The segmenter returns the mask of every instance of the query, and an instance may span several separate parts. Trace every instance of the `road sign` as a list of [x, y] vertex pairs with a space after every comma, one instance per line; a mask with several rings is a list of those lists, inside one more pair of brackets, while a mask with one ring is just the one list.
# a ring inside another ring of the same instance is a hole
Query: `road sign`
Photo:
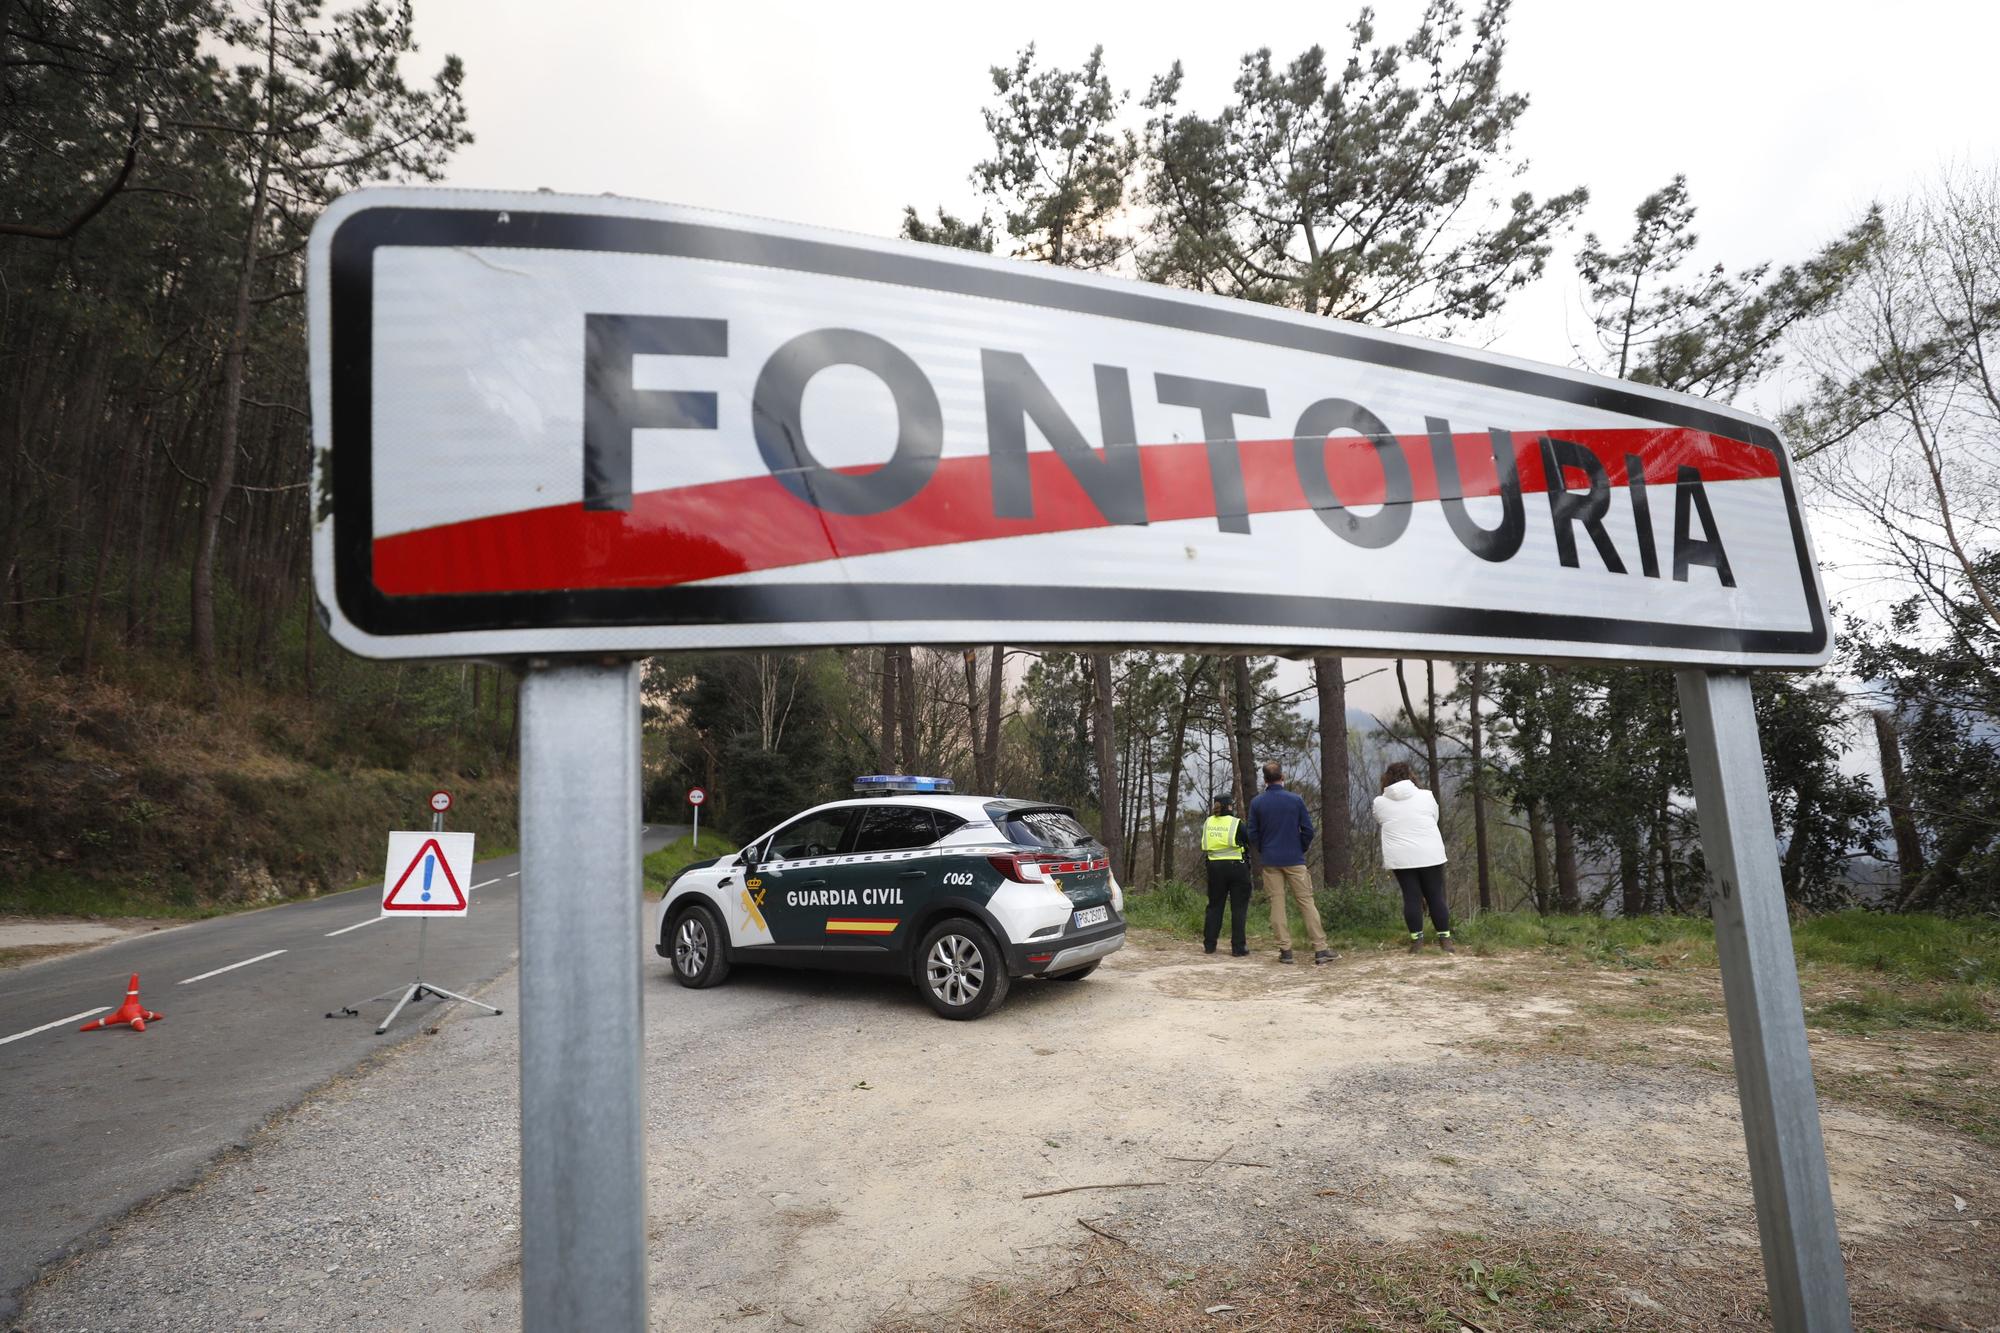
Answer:
[[383, 885], [382, 912], [420, 917], [464, 916], [469, 908], [467, 889], [473, 864], [475, 835], [467, 832], [391, 831]]
[[372, 657], [455, 657], [907, 642], [1143, 643], [1753, 666], [1818, 664], [1829, 654], [1826, 612], [1786, 453], [1769, 424], [1719, 403], [1267, 307], [939, 248], [613, 199], [386, 188], [348, 194], [321, 215], [310, 248], [316, 590], [341, 644]]
[[705, 802], [706, 796], [705, 790], [699, 787], [695, 787], [688, 790], [687, 799], [690, 804], [698, 807]]
[[433, 792], [428, 799], [430, 809], [435, 813], [440, 815], [449, 811], [452, 807], [453, 802], [450, 793], [442, 788]]
[[1851, 1326], [1749, 683], [1726, 668], [1818, 666], [1830, 655], [1827, 613], [1787, 454], [1771, 425], [1719, 403], [1271, 308], [964, 252], [628, 201], [392, 187], [351, 193], [320, 214], [309, 247], [315, 592], [336, 642], [380, 658], [520, 658], [522, 879], [565, 891], [521, 894], [523, 1306], [529, 1326], [646, 1327], [641, 1014], [631, 896], [639, 881], [639, 655], [656, 651], [1000, 642], [1676, 664], [1715, 915], [1773, 1322], [1784, 1330]]

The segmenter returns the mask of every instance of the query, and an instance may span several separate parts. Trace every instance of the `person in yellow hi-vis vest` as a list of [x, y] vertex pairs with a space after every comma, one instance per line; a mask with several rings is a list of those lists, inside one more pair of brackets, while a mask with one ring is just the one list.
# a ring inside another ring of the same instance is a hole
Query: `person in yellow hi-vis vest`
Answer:
[[1206, 865], [1208, 902], [1204, 928], [1204, 952], [1216, 953], [1225, 902], [1230, 906], [1232, 954], [1237, 957], [1248, 956], [1245, 928], [1251, 884], [1246, 862], [1241, 821], [1234, 816], [1232, 799], [1225, 795], [1214, 798], [1213, 813], [1202, 825], [1202, 847]]

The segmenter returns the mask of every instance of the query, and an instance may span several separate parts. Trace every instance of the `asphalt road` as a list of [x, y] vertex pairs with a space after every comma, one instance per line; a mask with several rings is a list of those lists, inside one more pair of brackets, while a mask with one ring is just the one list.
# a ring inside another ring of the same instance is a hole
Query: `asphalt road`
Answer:
[[[449, 1001], [428, 999], [410, 1004], [384, 1036], [374, 1034], [394, 999], [356, 1003], [415, 979], [418, 925], [378, 918], [379, 888], [368, 888], [163, 930], [0, 974], [0, 1172], [6, 1205], [0, 1208], [0, 1320], [12, 1316], [17, 1295], [43, 1265], [75, 1250], [137, 1204], [191, 1180], [210, 1162], [316, 1087], [422, 1030], [423, 1021]], [[518, 956], [519, 859], [514, 856], [479, 862], [466, 919], [431, 923], [423, 978], [474, 997]], [[121, 1004], [131, 973], [140, 974], [142, 1005], [165, 1016], [139, 1033], [124, 1027], [79, 1033], [84, 1022]], [[680, 826], [649, 826], [642, 839], [650, 852], [685, 831]], [[361, 1017], [327, 1020], [343, 1003], [360, 1008]]]

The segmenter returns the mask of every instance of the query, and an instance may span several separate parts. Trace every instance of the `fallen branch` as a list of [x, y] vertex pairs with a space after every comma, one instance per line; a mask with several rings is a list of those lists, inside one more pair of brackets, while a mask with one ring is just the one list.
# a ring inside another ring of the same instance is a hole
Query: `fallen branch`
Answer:
[[1100, 1236], [1118, 1243], [1128, 1248], [1132, 1248], [1132, 1243], [1123, 1237], [1097, 1226], [1085, 1219], [1076, 1218], [1077, 1223], [1086, 1229]]
[[1023, 1194], [1022, 1199], [1031, 1199], [1054, 1196], [1084, 1190], [1152, 1187], [1164, 1187], [1169, 1182], [1151, 1182], [1142, 1181], [1116, 1183], [1080, 1185]]
[[1267, 1169], [1273, 1169], [1270, 1164], [1221, 1158], [1203, 1159], [1162, 1154], [1163, 1160], [1210, 1165], [1216, 1164]]
[[1195, 1175], [1199, 1175], [1209, 1167], [1226, 1156], [1228, 1152], [1232, 1151], [1235, 1145], [1232, 1141], [1224, 1147], [1213, 1159], [1209, 1159]]

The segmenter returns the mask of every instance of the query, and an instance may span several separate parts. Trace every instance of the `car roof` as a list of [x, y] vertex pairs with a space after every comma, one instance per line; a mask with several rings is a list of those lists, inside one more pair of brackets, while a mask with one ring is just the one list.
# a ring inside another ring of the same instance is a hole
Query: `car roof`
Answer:
[[988, 818], [988, 808], [997, 805], [1007, 809], [1023, 809], [1066, 808], [1048, 803], [1006, 797], [939, 793], [901, 793], [892, 795], [850, 797], [807, 808], [791, 818], [833, 809], [884, 806], [912, 806], [944, 810], [970, 820]]

